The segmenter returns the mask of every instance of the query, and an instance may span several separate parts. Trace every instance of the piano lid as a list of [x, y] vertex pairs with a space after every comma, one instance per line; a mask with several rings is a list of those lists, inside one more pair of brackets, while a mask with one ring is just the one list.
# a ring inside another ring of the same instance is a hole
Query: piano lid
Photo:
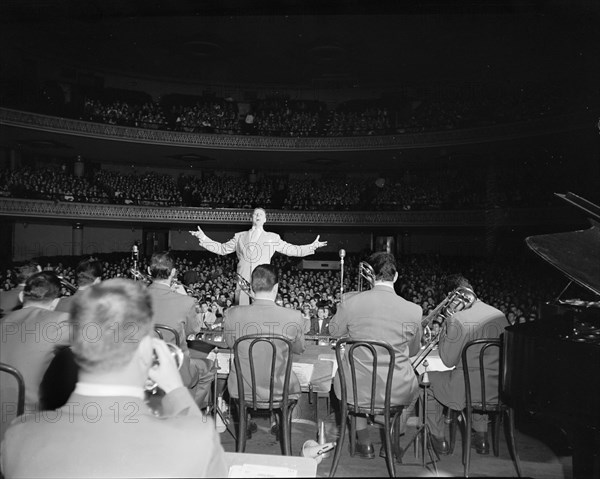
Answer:
[[[534, 236], [526, 238], [526, 242], [529, 248], [563, 273], [573, 281], [600, 296], [600, 223], [591, 219], [592, 227], [586, 230]], [[556, 195], [576, 206], [597, 219], [600, 219], [600, 207], [572, 193], [565, 195]]]

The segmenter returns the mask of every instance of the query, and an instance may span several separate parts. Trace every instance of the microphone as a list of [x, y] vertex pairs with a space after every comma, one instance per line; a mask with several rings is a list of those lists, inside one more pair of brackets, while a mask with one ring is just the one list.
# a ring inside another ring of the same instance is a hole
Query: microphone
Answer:
[[339, 255], [342, 260], [345, 257], [346, 253], [346, 251], [344, 249], [340, 249], [339, 251]]
[[139, 251], [138, 250], [138, 246], [135, 244], [134, 244], [131, 251], [132, 259], [136, 261], [138, 260]]

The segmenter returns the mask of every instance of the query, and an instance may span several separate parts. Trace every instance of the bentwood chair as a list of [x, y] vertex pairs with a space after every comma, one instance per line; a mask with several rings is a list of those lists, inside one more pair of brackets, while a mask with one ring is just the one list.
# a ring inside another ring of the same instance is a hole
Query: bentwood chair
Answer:
[[[492, 423], [492, 446], [495, 457], [499, 455], [499, 429], [504, 415], [506, 416], [505, 431], [505, 438], [518, 476], [521, 477], [521, 469], [514, 436], [514, 417], [512, 408], [502, 402], [501, 395], [502, 389], [501, 385], [500, 374], [503, 370], [502, 343], [501, 339], [479, 339], [468, 342], [463, 348], [461, 357], [462, 361], [465, 387], [466, 405], [462, 411], [450, 410], [449, 414], [450, 424], [450, 452], [454, 450], [457, 422], [461, 430], [463, 449], [464, 476], [468, 478], [471, 458], [471, 429], [473, 412], [489, 415]], [[497, 354], [499, 367], [496, 375], [489, 376], [489, 367], [486, 374], [485, 362]], [[468, 360], [470, 349], [480, 348], [476, 365], [470, 364]], [[479, 391], [472, 387], [475, 377], [480, 385]]]
[[[395, 456], [398, 451], [400, 432], [400, 426], [399, 421], [405, 405], [393, 404], [391, 397], [395, 360], [395, 353], [393, 347], [388, 343], [383, 341], [342, 338], [336, 342], [335, 347], [341, 393], [340, 403], [341, 415], [340, 433], [329, 475], [334, 477], [340, 459], [346, 430], [346, 420], [350, 422], [349, 440], [350, 444], [350, 453], [353, 457], [355, 451], [356, 415], [383, 416], [386, 457], [386, 461], [390, 477], [395, 477]], [[370, 387], [364, 384], [358, 385], [356, 371], [358, 362], [363, 369], [371, 368]], [[342, 358], [342, 351], [344, 347], [350, 376], [346, 375]], [[387, 371], [385, 385], [378, 377], [378, 370]], [[347, 397], [349, 387], [352, 392], [351, 398]], [[385, 388], [383, 399], [381, 401], [381, 391]]]
[[[239, 337], [235, 342], [233, 348], [235, 369], [238, 390], [237, 397], [232, 397], [237, 406], [238, 416], [237, 445], [236, 452], [245, 452], [247, 419], [249, 410], [276, 413], [280, 415], [280, 443], [283, 455], [292, 455], [291, 438], [292, 412], [298, 401], [297, 395], [289, 393], [292, 368], [292, 343], [290, 339], [280, 335], [257, 334]], [[247, 348], [247, 359], [242, 360], [241, 352]], [[277, 357], [278, 349], [282, 353], [278, 362]]]
[[0, 405], [2, 412], [2, 416], [0, 424], [0, 440], [2, 440], [5, 432], [13, 418], [23, 414], [25, 407], [25, 386], [22, 374], [15, 368], [5, 363], [0, 363], [0, 378], [5, 373], [11, 375], [16, 383], [16, 403], [15, 402], [14, 386], [11, 385], [12, 380], [2, 377], [0, 381], [2, 388], [0, 388]]
[[154, 329], [156, 334], [157, 334], [160, 339], [164, 339], [163, 336], [163, 331], [169, 332], [169, 333], [173, 335], [175, 345], [179, 347], [180, 345], [180, 336], [178, 332], [173, 328], [169, 326], [162, 324], [155, 324]]

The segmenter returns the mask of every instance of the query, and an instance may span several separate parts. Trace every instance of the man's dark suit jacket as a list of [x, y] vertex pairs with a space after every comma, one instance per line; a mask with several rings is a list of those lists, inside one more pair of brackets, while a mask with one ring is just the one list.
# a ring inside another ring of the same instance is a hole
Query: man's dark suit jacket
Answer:
[[[186, 341], [187, 335], [193, 333], [193, 326], [196, 321], [196, 305], [195, 300], [191, 297], [174, 292], [166, 285], [159, 283], [153, 283], [148, 286], [148, 291], [151, 297], [154, 323], [161, 324], [172, 327], [179, 333], [180, 347], [184, 353], [184, 363], [180, 369], [184, 383], [187, 387], [193, 387], [196, 383], [198, 379], [198, 371], [190, 362], [188, 346]], [[174, 342], [172, 336], [167, 332], [163, 332], [165, 341], [170, 342]]]
[[[251, 305], [237, 306], [226, 309], [224, 317], [224, 337], [228, 346], [233, 347], [236, 339], [242, 336], [253, 334], [263, 334], [282, 335], [292, 340], [292, 352], [300, 354], [305, 350], [304, 333], [305, 322], [299, 311], [278, 306], [273, 301], [258, 299]], [[258, 373], [256, 379], [258, 398], [268, 400], [271, 357], [271, 349], [266, 345], [259, 344], [252, 350], [255, 357], [255, 368]], [[277, 348], [275, 383], [275, 391], [281, 391], [284, 378], [284, 354], [281, 348]], [[238, 398], [238, 388], [235, 368], [233, 364], [228, 379], [228, 387], [230, 395], [234, 398]], [[242, 372], [244, 379], [244, 390], [246, 397], [250, 400], [251, 380], [249, 368], [245, 368]], [[292, 371], [290, 382], [290, 393], [297, 394], [301, 393], [300, 384], [296, 376]], [[240, 357], [243, 366], [249, 362], [248, 344], [241, 344], [240, 349]], [[260, 367], [257, 357], [263, 362]], [[267, 353], [261, 355], [262, 350]]]
[[[409, 359], [410, 356], [417, 354], [420, 348], [422, 311], [421, 307], [397, 295], [392, 287], [377, 284], [373, 289], [349, 296], [340, 304], [336, 313], [329, 324], [330, 334], [335, 337], [348, 336], [355, 339], [366, 339], [387, 341], [393, 348], [395, 353], [395, 363], [391, 395], [392, 405], [409, 405], [418, 391], [418, 383]], [[357, 376], [359, 400], [359, 405], [369, 405], [360, 393], [370, 389], [372, 370], [370, 359], [360, 360], [366, 353], [357, 350]], [[383, 404], [388, 367], [377, 367], [378, 377], [377, 390], [379, 404]], [[338, 374], [334, 380], [334, 387], [337, 397], [341, 397]], [[343, 365], [347, 381], [350, 380], [349, 367], [346, 356]], [[351, 386], [348, 390], [348, 401], [353, 402]]]
[[212, 419], [203, 416], [186, 388], [178, 388], [162, 398], [163, 414], [157, 418], [140, 398], [126, 396], [86, 396], [74, 393], [63, 408], [50, 412], [24, 415], [15, 420], [7, 432], [0, 456], [2, 471], [6, 478], [33, 478], [37, 477], [78, 478], [120, 477], [125, 478], [160, 477], [227, 477], [227, 470], [223, 450]]
[[311, 318], [311, 326], [310, 330], [308, 334], [310, 336], [329, 336], [329, 325], [331, 318], [324, 318], [321, 326], [319, 329], [319, 322], [318, 318]]

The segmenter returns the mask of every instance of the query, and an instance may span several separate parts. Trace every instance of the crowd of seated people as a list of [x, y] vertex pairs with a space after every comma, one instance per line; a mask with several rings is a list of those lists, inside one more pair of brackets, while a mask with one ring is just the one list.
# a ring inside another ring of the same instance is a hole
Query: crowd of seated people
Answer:
[[337, 211], [362, 209], [364, 202], [363, 196], [367, 185], [367, 181], [356, 179], [346, 179], [342, 181], [337, 179], [304, 179], [300, 180], [290, 180], [288, 184], [288, 190], [283, 205], [283, 209], [298, 210], [339, 210]]
[[185, 204], [189, 206], [241, 208], [251, 208], [262, 205], [268, 207], [272, 204], [273, 182], [266, 178], [259, 179], [255, 182], [251, 182], [248, 178], [231, 176], [206, 176], [200, 177], [188, 175], [182, 175], [179, 179], [179, 185]]
[[[60, 201], [158, 206], [180, 206], [224, 208], [253, 208], [259, 206], [274, 209], [309, 211], [327, 210], [344, 211], [462, 210], [503, 207], [545, 207], [553, 204], [555, 191], [574, 191], [592, 201], [597, 200], [597, 188], [594, 183], [594, 170], [590, 170], [591, 175], [579, 175], [578, 168], [565, 158], [556, 159], [551, 157], [520, 161], [508, 158], [506, 168], [498, 167], [490, 172], [484, 163], [472, 165], [437, 165], [432, 169], [414, 169], [397, 176], [391, 176], [380, 183], [369, 177], [334, 177], [288, 178], [282, 174], [275, 176], [260, 175], [240, 176], [206, 173], [202, 175], [181, 174], [176, 179], [173, 175], [149, 172], [125, 173], [104, 169], [91, 171], [82, 176], [74, 175], [65, 165], [39, 168], [0, 169], [0, 196]], [[585, 158], [577, 158], [581, 167], [589, 168]]]
[[[396, 288], [399, 294], [422, 307], [424, 316], [428, 314], [450, 293], [442, 290], [444, 277], [457, 271], [462, 271], [468, 274], [477, 293], [483, 300], [504, 312], [511, 323], [532, 321], [538, 317], [538, 307], [564, 286], [564, 279], [558, 274], [548, 274], [546, 267], [530, 257], [502, 256], [494, 258], [443, 256], [428, 254], [398, 256], [398, 262], [400, 278]], [[210, 310], [216, 315], [218, 324], [225, 310], [233, 305], [236, 286], [235, 259], [229, 256], [218, 256], [195, 252], [174, 252], [178, 281], [199, 304], [206, 302]], [[284, 307], [300, 310], [308, 317], [316, 317], [318, 308], [325, 308], [330, 316], [334, 314], [341, 295], [340, 270], [320, 270], [302, 269], [300, 260], [276, 254], [271, 263], [279, 269], [280, 285], [277, 303]], [[122, 253], [96, 255], [103, 265], [103, 278], [124, 277], [130, 278], [133, 265], [130, 256]], [[75, 269], [78, 257], [62, 257], [58, 259], [46, 258], [39, 260], [43, 270], [55, 270], [67, 283], [76, 284]], [[345, 261], [343, 293], [358, 291], [358, 263], [366, 254], [348, 254]], [[16, 265], [7, 265], [0, 275], [0, 283], [6, 291], [17, 285]], [[146, 271], [148, 265], [145, 258], [140, 258], [139, 271]], [[63, 294], [69, 294], [68, 287], [63, 287]], [[548, 279], [543, 282], [539, 281], [541, 274]]]
[[91, 121], [121, 126], [131, 126], [140, 128], [155, 129], [166, 129], [168, 124], [167, 119], [160, 105], [153, 102], [147, 102], [140, 105], [128, 103], [124, 101], [117, 101], [107, 104], [103, 103], [99, 100], [91, 99], [87, 98], [84, 103], [83, 114], [81, 119]]
[[198, 101], [191, 105], [172, 105], [168, 113], [168, 117], [172, 119], [171, 124], [176, 131], [203, 133], [240, 134], [241, 128], [238, 118], [237, 104], [231, 102], [212, 100], [205, 101]]
[[95, 173], [94, 178], [95, 183], [102, 185], [103, 189], [108, 193], [113, 203], [118, 203], [142, 205], [169, 206], [181, 206], [183, 200], [175, 179], [169, 175], [147, 172], [141, 175], [124, 175], [114, 171], [105, 170], [101, 170]]
[[101, 203], [109, 203], [110, 197], [101, 185], [85, 177], [78, 177], [67, 172], [65, 168], [32, 168], [27, 166], [16, 170], [0, 169], [0, 195], [8, 197], [82, 202]]
[[68, 108], [57, 109], [57, 115], [71, 115], [79, 109], [78, 119], [123, 126], [201, 133], [299, 137], [387, 135], [461, 129], [534, 120], [540, 118], [590, 110], [598, 99], [598, 92], [588, 89], [549, 83], [545, 84], [521, 84], [486, 87], [467, 85], [436, 91], [406, 93], [388, 101], [379, 99], [348, 100], [329, 110], [322, 101], [293, 100], [286, 98], [268, 98], [249, 102], [250, 111], [246, 101], [243, 110], [233, 98], [218, 98], [213, 95], [192, 97], [174, 94], [168, 95], [159, 101], [154, 101], [146, 93], [123, 90], [119, 99], [119, 90], [101, 90], [85, 96], [81, 106], [72, 105]]

